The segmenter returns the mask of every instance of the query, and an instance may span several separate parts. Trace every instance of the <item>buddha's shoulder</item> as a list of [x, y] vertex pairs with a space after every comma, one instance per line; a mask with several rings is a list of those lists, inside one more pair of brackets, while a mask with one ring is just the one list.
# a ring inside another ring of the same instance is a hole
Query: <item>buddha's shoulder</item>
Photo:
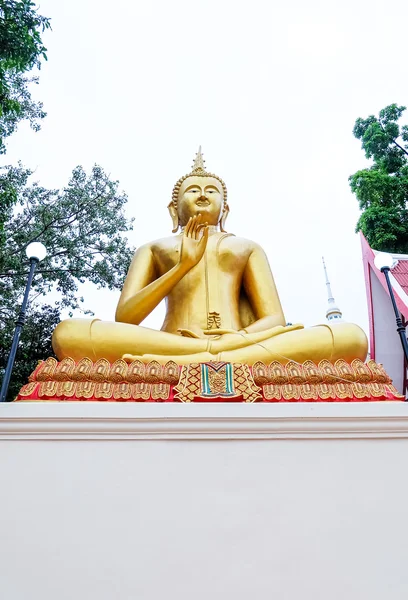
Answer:
[[242, 248], [246, 248], [250, 251], [258, 250], [262, 250], [261, 246], [257, 243], [252, 240], [236, 235], [232, 235], [227, 237], [225, 241], [229, 244]]
[[[164, 251], [168, 251], [174, 249], [179, 249], [182, 241], [182, 236], [178, 234], [155, 240], [145, 244], [139, 248], [139, 251], [150, 251], [154, 254]], [[262, 250], [259, 244], [253, 241], [234, 234], [225, 236], [226, 235], [220, 233], [215, 236], [221, 240], [222, 240], [222, 244], [232, 248], [236, 248], [245, 249], [251, 252], [255, 250]]]
[[181, 235], [174, 235], [163, 238], [157, 239], [148, 243], [144, 244], [143, 249], [152, 251], [154, 253], [158, 252], [172, 249], [180, 246], [181, 240]]

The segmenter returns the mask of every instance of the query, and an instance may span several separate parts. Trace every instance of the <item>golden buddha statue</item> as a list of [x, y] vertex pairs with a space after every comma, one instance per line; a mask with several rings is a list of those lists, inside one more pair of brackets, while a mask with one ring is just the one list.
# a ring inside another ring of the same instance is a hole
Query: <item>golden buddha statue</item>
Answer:
[[[173, 235], [141, 246], [135, 253], [117, 306], [115, 322], [104, 322], [97, 319], [68, 319], [58, 324], [53, 335], [53, 348], [59, 360], [69, 356], [75, 360], [87, 357], [93, 360], [104, 358], [112, 362], [117, 359], [166, 362], [173, 359], [178, 365], [214, 361], [253, 364], [258, 361], [269, 362], [277, 360], [284, 364], [291, 360], [302, 363], [309, 359], [317, 363], [324, 358], [332, 362], [342, 358], [350, 363], [355, 357], [365, 361], [367, 353], [367, 338], [358, 326], [346, 323], [326, 324], [304, 329], [302, 325], [287, 326], [275, 284], [266, 255], [259, 244], [226, 232], [225, 225], [229, 210], [226, 185], [218, 175], [206, 172], [200, 148], [190, 174], [180, 178], [174, 187], [171, 201], [168, 207], [173, 223]], [[166, 316], [160, 332], [139, 325], [163, 299], [166, 299]]]

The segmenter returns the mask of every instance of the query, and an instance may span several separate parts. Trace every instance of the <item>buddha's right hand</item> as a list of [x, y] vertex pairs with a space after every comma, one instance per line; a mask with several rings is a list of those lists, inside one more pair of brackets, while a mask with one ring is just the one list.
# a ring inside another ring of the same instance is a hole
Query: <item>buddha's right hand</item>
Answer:
[[[190, 218], [184, 230], [182, 240], [180, 260], [180, 265], [189, 269], [195, 266], [201, 259], [205, 251], [208, 239], [208, 234], [209, 232], [207, 223], [202, 223], [202, 216], [199, 214]], [[204, 231], [200, 237], [200, 230]]]

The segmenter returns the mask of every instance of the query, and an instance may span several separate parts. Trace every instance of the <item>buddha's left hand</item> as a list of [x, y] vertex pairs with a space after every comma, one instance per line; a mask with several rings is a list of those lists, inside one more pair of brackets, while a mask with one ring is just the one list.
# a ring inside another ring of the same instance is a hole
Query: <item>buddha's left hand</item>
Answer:
[[199, 339], [205, 338], [205, 335], [203, 331], [198, 329], [193, 331], [193, 330], [181, 328], [177, 330], [178, 332], [181, 336], [190, 338]]
[[284, 326], [280, 325], [275, 326], [271, 328], [257, 332], [249, 332], [245, 329], [238, 330], [228, 329], [213, 329], [205, 330], [202, 332], [206, 335], [215, 336], [220, 336], [228, 334], [238, 334], [242, 336], [246, 336], [253, 335], [254, 333], [267, 336], [272, 337], [281, 333], [287, 332], [304, 328], [303, 324], [298, 323]]
[[223, 335], [230, 334], [245, 334], [244, 330], [243, 332], [231, 329], [214, 329], [202, 330], [196, 329], [198, 330], [184, 329], [178, 329], [177, 331], [181, 336], [186, 337], [198, 339], [202, 339], [208, 336], [213, 336], [211, 337], [217, 338]]
[[241, 331], [230, 329], [223, 329], [219, 328], [221, 329], [208, 329], [203, 331], [204, 336], [219, 336], [229, 334], [234, 334], [245, 333], [245, 331]]
[[213, 337], [209, 351], [214, 354], [219, 352], [241, 348], [254, 344], [260, 343], [272, 337], [291, 331], [303, 328], [304, 326], [300, 324], [289, 326], [283, 326], [279, 325], [263, 331], [255, 332], [248, 332], [244, 330], [237, 331], [226, 329], [220, 329], [204, 330], [204, 334]]

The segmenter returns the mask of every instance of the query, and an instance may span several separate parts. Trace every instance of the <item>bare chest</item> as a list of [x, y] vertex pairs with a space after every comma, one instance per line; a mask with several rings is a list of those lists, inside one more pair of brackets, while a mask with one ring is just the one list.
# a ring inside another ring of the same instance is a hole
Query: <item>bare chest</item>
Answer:
[[[203, 258], [197, 266], [198, 270], [205, 268], [211, 271], [219, 271], [220, 273], [241, 275], [245, 267], [249, 254], [248, 248], [243, 245], [238, 244], [235, 236], [227, 235], [218, 236], [214, 235], [209, 237], [205, 253]], [[181, 251], [182, 236], [175, 236], [172, 243], [155, 246], [154, 251], [155, 261], [159, 276], [165, 273], [179, 263]]]

